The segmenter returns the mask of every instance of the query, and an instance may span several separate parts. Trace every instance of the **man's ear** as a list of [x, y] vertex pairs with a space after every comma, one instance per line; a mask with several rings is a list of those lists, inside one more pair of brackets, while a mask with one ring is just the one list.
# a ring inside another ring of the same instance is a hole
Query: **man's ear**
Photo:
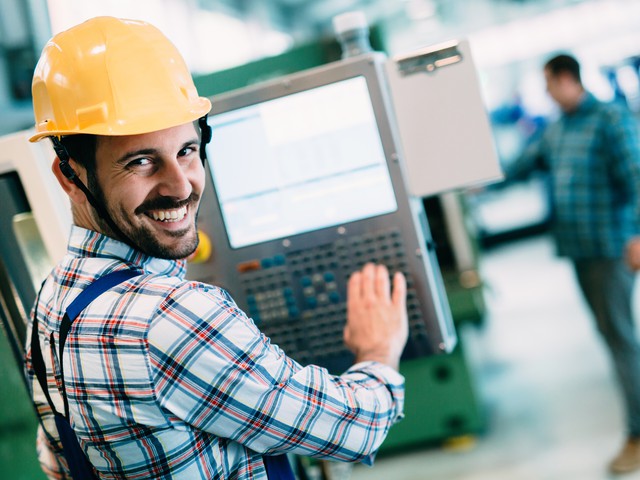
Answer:
[[[79, 204], [83, 203], [87, 201], [85, 194], [75, 183], [62, 172], [60, 165], [60, 160], [57, 156], [53, 162], [51, 167], [52, 171], [60, 185], [69, 197], [72, 203]], [[79, 175], [78, 165], [70, 159], [69, 166]]]

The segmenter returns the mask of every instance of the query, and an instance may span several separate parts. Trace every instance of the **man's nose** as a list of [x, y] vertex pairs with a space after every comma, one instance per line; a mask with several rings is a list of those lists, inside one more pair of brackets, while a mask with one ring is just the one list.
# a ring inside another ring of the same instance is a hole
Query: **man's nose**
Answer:
[[170, 197], [182, 200], [188, 198], [191, 194], [193, 189], [190, 177], [190, 165], [186, 165], [182, 164], [176, 160], [163, 164], [160, 174], [161, 178], [158, 193], [163, 196]]

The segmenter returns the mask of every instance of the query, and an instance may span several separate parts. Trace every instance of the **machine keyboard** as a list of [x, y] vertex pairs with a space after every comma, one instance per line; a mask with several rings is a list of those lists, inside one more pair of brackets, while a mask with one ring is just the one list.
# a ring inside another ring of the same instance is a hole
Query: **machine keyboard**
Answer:
[[428, 349], [427, 333], [418, 301], [412, 276], [408, 270], [407, 255], [400, 233], [396, 229], [346, 238], [313, 248], [250, 261], [238, 265], [242, 287], [246, 296], [247, 311], [264, 334], [280, 347], [291, 357], [303, 365], [313, 363], [338, 373], [349, 367], [353, 361], [353, 356], [344, 345], [342, 337], [346, 318], [346, 284], [350, 274], [368, 262], [382, 263], [388, 267], [391, 274], [396, 271], [402, 271], [407, 279], [407, 306], [409, 318], [410, 338], [404, 357], [408, 358], [426, 353]]

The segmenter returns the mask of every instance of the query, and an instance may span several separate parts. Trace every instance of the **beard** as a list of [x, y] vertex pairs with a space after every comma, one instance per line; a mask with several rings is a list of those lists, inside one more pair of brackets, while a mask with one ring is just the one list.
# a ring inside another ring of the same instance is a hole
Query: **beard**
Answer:
[[[89, 175], [88, 180], [89, 188], [98, 201], [103, 205], [107, 213], [115, 224], [127, 238], [123, 238], [115, 232], [104, 219], [96, 215], [98, 223], [104, 234], [117, 239], [146, 254], [153, 257], [172, 260], [177, 260], [186, 258], [196, 250], [199, 240], [197, 233], [197, 214], [193, 224], [182, 230], [176, 231], [166, 231], [165, 235], [173, 237], [176, 241], [163, 243], [157, 236], [157, 232], [145, 225], [133, 226], [133, 223], [126, 220], [128, 214], [122, 209], [117, 209], [110, 205], [103, 191], [94, 175]], [[161, 197], [145, 201], [135, 210], [134, 215], [143, 215], [145, 211], [156, 209], [175, 209], [188, 205], [189, 209], [198, 207], [200, 197], [198, 194], [193, 193], [186, 200], [176, 201], [167, 197]]]

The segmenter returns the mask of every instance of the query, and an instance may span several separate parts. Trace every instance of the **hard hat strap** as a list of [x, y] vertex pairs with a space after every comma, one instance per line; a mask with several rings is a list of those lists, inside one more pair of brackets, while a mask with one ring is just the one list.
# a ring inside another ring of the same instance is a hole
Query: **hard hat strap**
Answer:
[[60, 160], [59, 166], [64, 176], [73, 182], [85, 195], [90, 204], [95, 210], [101, 219], [105, 221], [113, 232], [124, 242], [136, 248], [136, 245], [122, 231], [111, 218], [105, 207], [101, 204], [84, 184], [73, 169], [69, 162], [70, 156], [67, 150], [58, 137], [52, 136], [51, 138], [55, 152]]
[[200, 157], [204, 166], [206, 158], [206, 146], [210, 141], [212, 137], [212, 128], [208, 125], [207, 120], [207, 114], [198, 119], [198, 124], [201, 131], [200, 153]]

